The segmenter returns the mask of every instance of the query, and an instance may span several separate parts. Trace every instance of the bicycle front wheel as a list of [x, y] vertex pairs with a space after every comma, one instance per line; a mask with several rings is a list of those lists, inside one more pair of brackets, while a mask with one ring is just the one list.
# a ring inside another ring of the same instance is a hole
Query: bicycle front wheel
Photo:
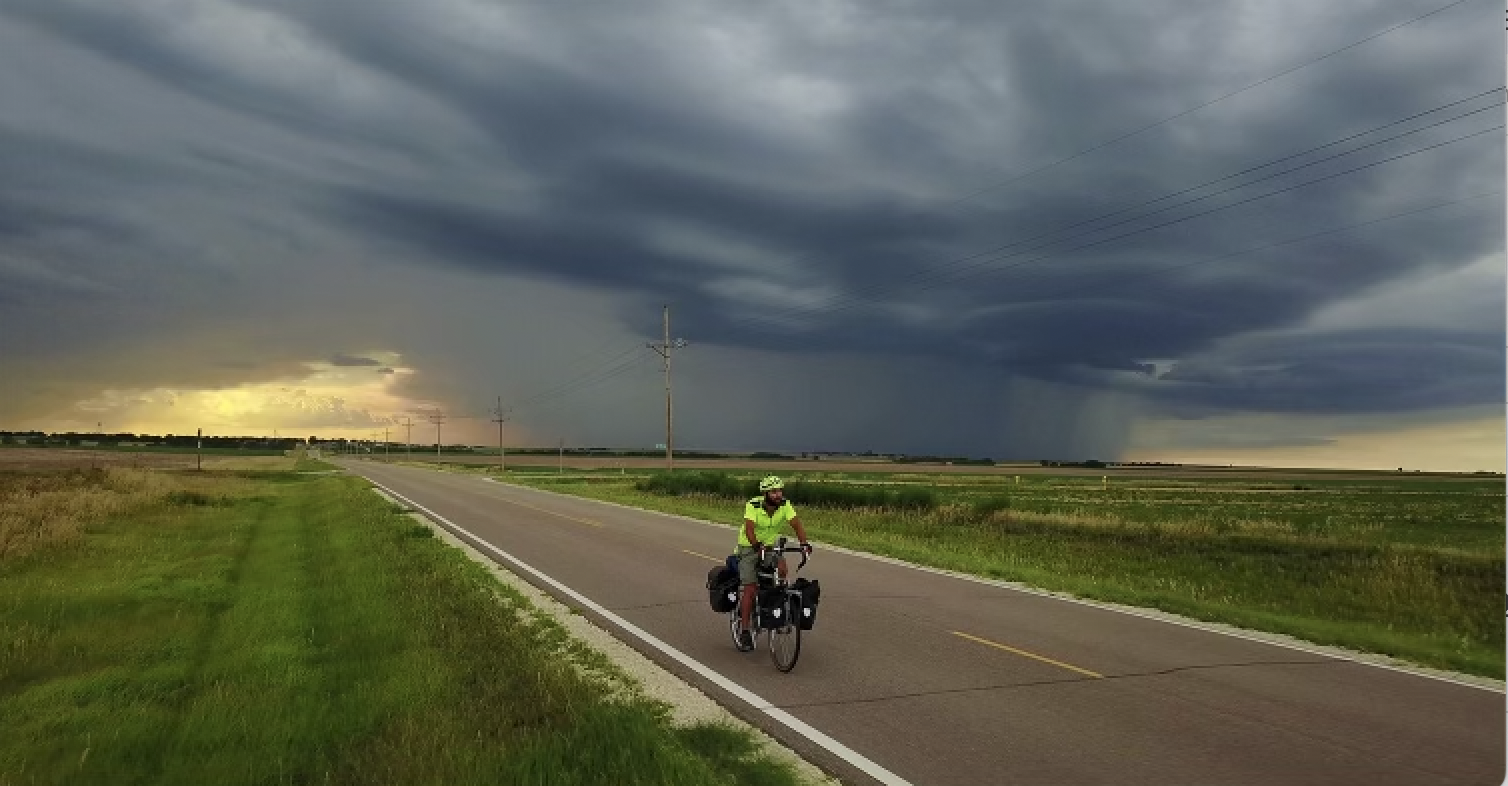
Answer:
[[795, 621], [795, 617], [789, 613], [795, 604], [788, 604], [786, 608], [786, 620], [792, 622], [784, 627], [770, 630], [767, 635], [772, 659], [776, 668], [783, 673], [792, 671], [799, 657], [801, 645], [801, 628]]

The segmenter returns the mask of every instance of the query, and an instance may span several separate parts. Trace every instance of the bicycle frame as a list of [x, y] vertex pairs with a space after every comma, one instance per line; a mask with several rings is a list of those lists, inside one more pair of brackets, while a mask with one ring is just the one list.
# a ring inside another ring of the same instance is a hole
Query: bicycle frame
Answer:
[[[791, 588], [789, 578], [805, 567], [809, 560], [806, 550], [800, 547], [787, 547], [788, 537], [780, 536], [773, 549], [763, 549], [758, 558], [759, 562], [756, 567], [756, 590], [750, 615], [751, 624], [750, 632], [757, 638], [760, 633], [796, 636], [795, 653], [787, 664], [783, 664], [774, 649], [775, 640], [773, 635], [766, 635], [778, 670], [789, 671], [794, 666], [800, 650], [800, 621], [792, 614], [787, 613], [783, 626], [776, 628], [761, 628], [759, 622], [766, 608], [761, 599], [764, 590], [778, 589], [785, 599], [783, 607], [789, 613], [800, 605], [792, 602], [792, 597], [801, 595], [800, 591]], [[779, 557], [786, 553], [801, 553], [801, 562], [784, 579], [779, 576]], [[740, 584], [740, 601], [729, 614], [730, 630], [737, 630], [741, 621], [743, 596]]]

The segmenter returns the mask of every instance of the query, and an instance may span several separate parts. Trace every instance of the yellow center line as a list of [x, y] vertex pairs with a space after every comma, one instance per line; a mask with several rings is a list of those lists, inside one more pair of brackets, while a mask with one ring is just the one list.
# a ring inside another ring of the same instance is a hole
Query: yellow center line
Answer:
[[716, 562], [723, 562], [724, 560], [697, 552], [683, 549], [682, 552], [695, 556], [710, 560]]
[[951, 631], [955, 635], [982, 644], [1053, 665], [1098, 679], [1103, 679], [1104, 675], [1039, 655], [992, 641], [956, 631]]
[[602, 527], [600, 523], [592, 520], [576, 517], [542, 508], [507, 498], [501, 498], [507, 503], [527, 508], [550, 515], [574, 521], [594, 527]]

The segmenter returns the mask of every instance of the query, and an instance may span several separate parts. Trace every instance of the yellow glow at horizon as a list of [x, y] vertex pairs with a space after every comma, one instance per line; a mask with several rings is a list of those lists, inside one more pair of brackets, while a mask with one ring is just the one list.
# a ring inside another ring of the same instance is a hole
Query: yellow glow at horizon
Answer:
[[1486, 471], [1504, 472], [1508, 467], [1508, 421], [1500, 416], [1438, 425], [1409, 427], [1387, 432], [1374, 432], [1337, 435], [1333, 444], [1301, 447], [1180, 449], [1165, 448], [1130, 451], [1123, 461], [1163, 461], [1188, 464], [1264, 466], [1327, 469], [1394, 469], [1465, 472]]
[[232, 419], [236, 416], [250, 412], [263, 410], [269, 397], [268, 392], [246, 389], [220, 391], [208, 391], [197, 394], [202, 402], [205, 410], [223, 418]]
[[26, 425], [46, 431], [91, 430], [100, 422], [108, 432], [154, 434], [190, 434], [202, 427], [208, 435], [237, 436], [281, 435], [368, 439], [384, 427], [393, 429], [407, 411], [435, 406], [434, 402], [414, 400], [392, 391], [399, 379], [416, 371], [392, 365], [394, 373], [378, 374], [374, 367], [337, 367], [322, 363], [307, 363], [307, 375], [217, 389], [105, 390], [95, 397], [75, 404], [69, 411]]

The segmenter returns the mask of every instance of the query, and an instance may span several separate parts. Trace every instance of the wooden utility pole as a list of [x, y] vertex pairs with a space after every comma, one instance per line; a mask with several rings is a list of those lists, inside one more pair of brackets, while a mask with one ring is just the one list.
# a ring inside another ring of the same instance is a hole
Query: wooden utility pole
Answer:
[[429, 416], [429, 419], [436, 425], [437, 433], [436, 451], [437, 461], [441, 459], [441, 426], [446, 416], [441, 411], [437, 409], [434, 414]]
[[411, 437], [412, 422], [411, 417], [406, 416], [404, 424], [406, 428], [406, 435], [405, 456], [406, 460], [411, 460], [412, 435]]
[[197, 429], [196, 448], [196, 471], [202, 471], [202, 428]]
[[503, 408], [501, 396], [497, 400], [497, 406], [493, 413], [495, 416], [493, 420], [498, 423], [499, 429], [499, 436], [498, 440], [499, 450], [499, 463], [500, 473], [506, 472], [505, 459], [505, 424], [508, 419], [508, 411]]
[[676, 339], [673, 343], [670, 338], [670, 307], [666, 304], [663, 308], [663, 341], [647, 345], [662, 356], [665, 379], [666, 403], [666, 465], [667, 471], [673, 470], [673, 417], [672, 394], [672, 370], [671, 355], [673, 350], [684, 348], [688, 343], [683, 339]]

